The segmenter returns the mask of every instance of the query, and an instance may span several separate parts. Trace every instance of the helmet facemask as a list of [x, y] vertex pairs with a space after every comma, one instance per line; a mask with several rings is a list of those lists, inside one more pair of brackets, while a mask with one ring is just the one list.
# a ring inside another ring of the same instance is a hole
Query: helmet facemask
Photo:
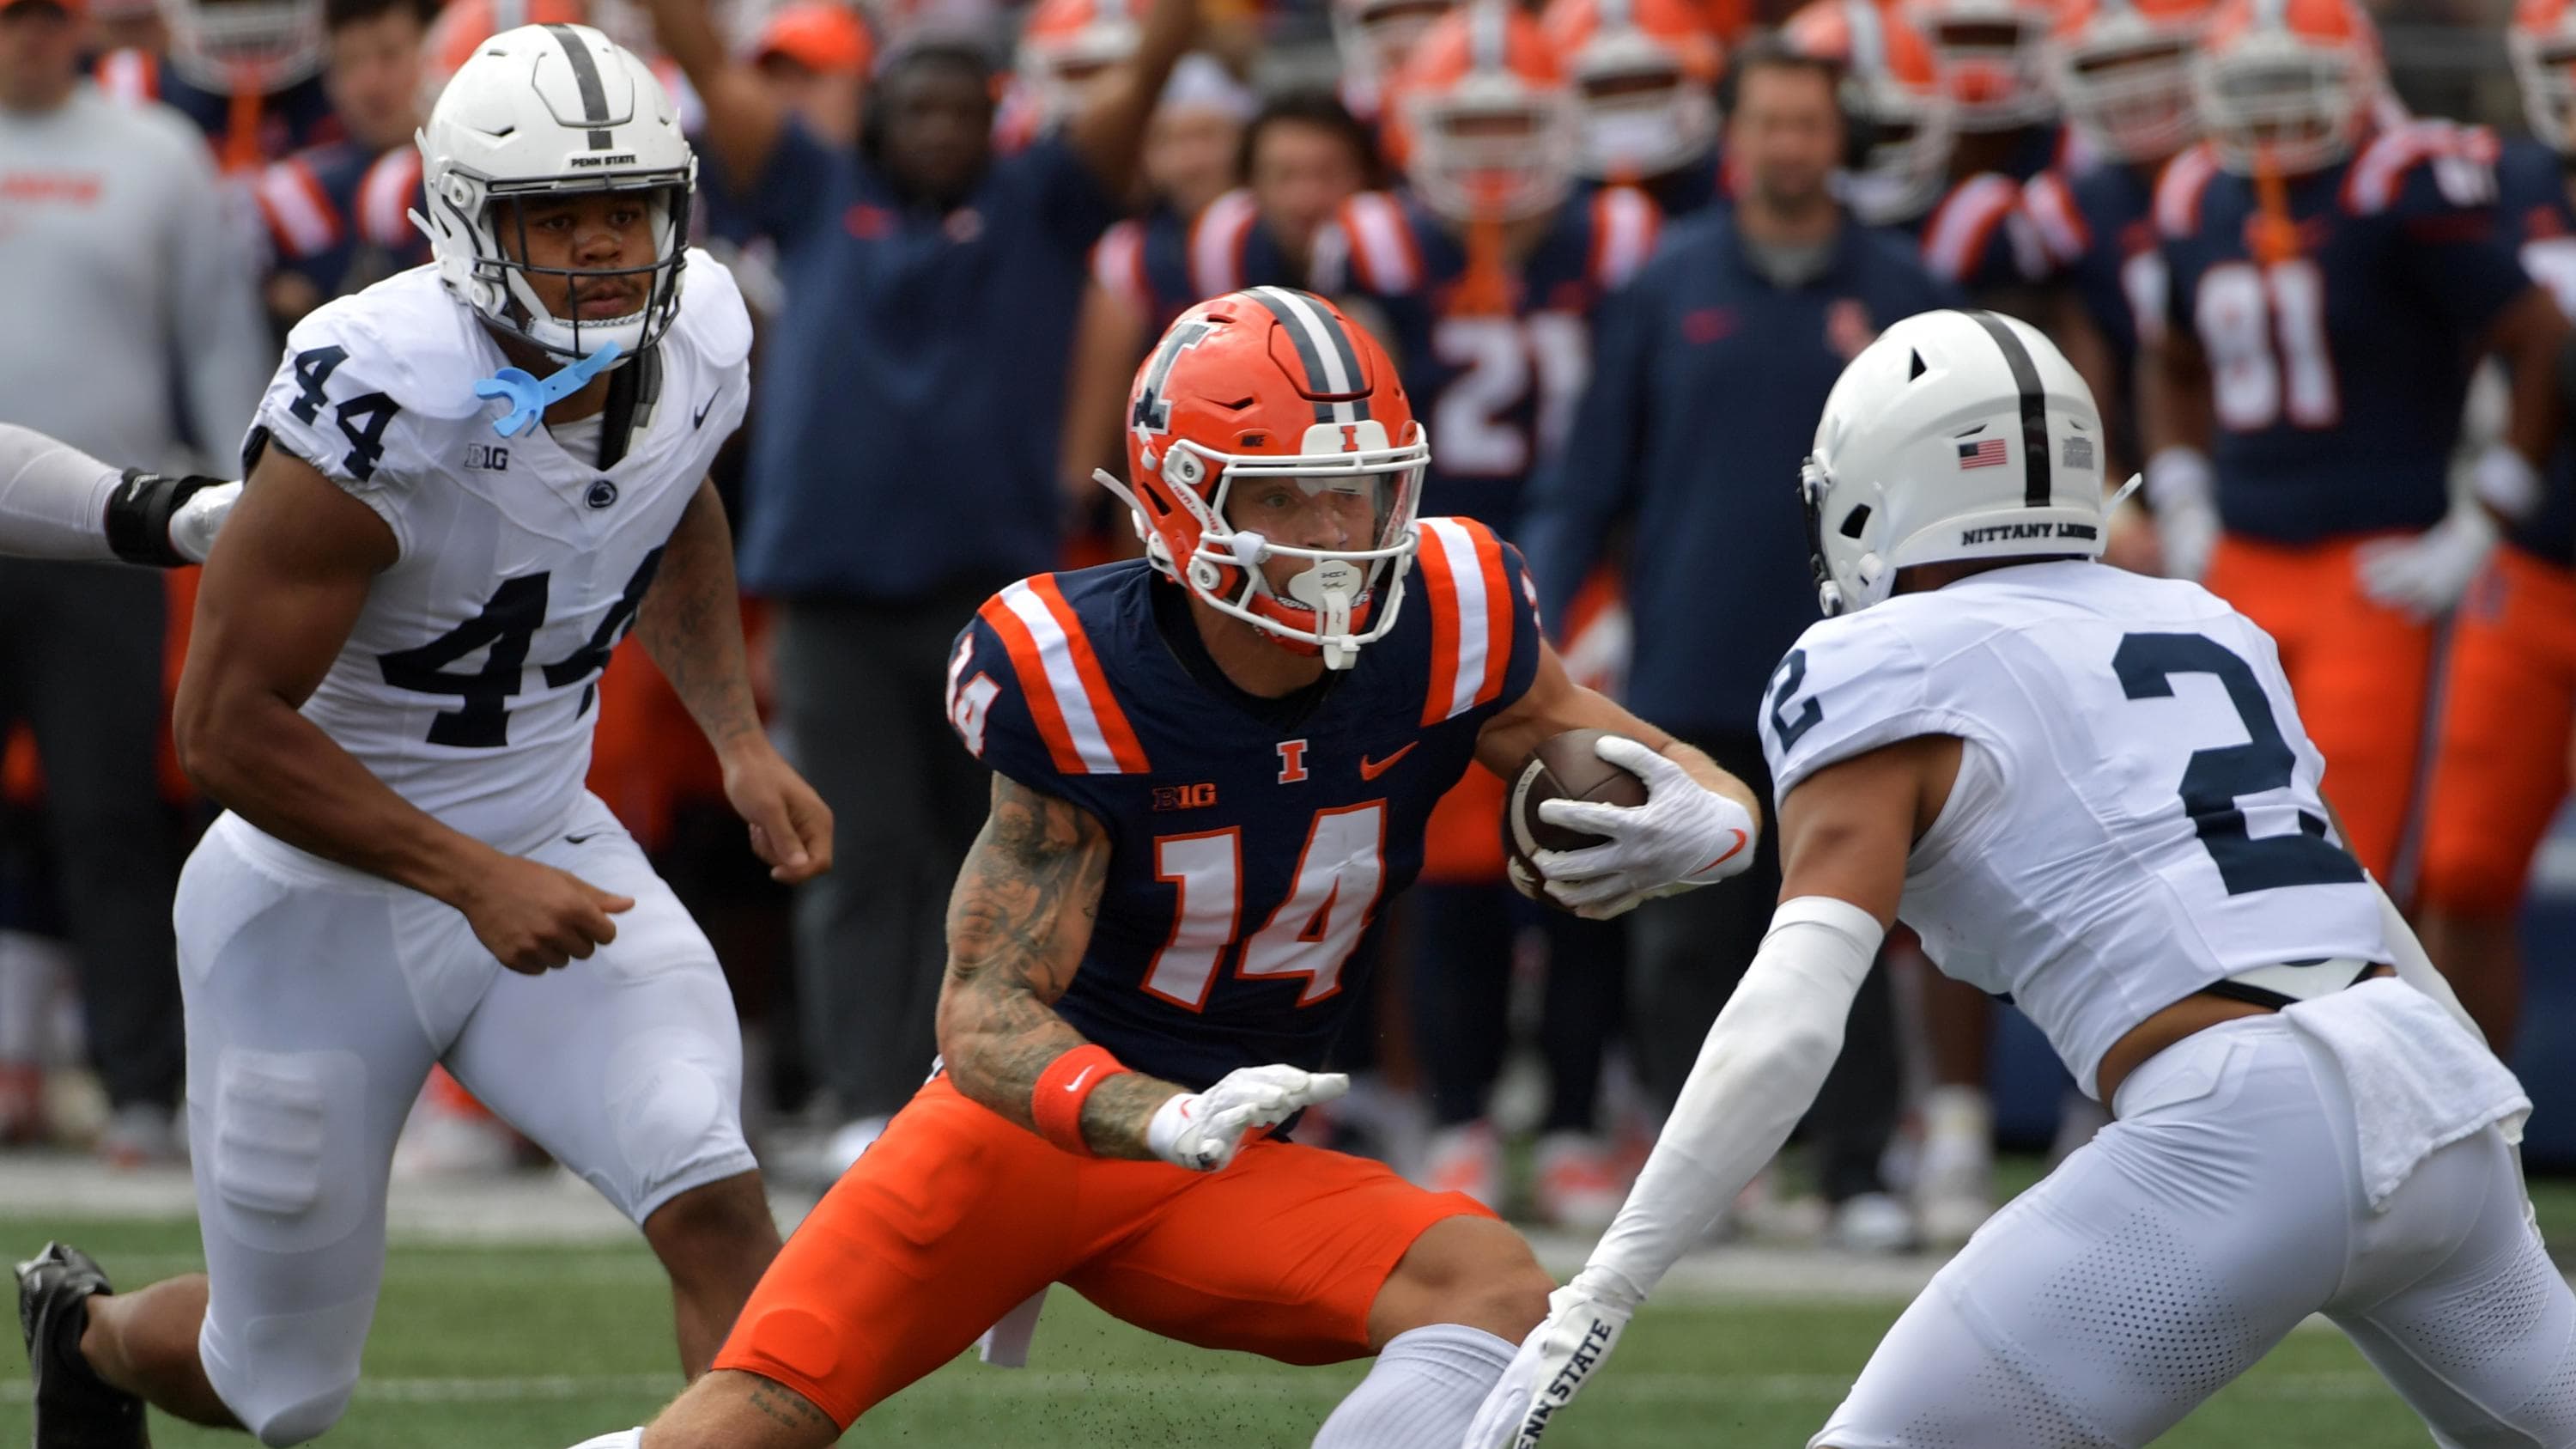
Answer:
[[1717, 119], [1713, 97], [1653, 41], [1633, 32], [1614, 53], [1585, 58], [1593, 63], [1578, 66], [1583, 138], [1582, 173], [1594, 180], [1637, 181], [1672, 171], [1707, 154], [1716, 140]]
[[2359, 136], [2370, 94], [2370, 66], [2349, 49], [2329, 49], [2271, 36], [2255, 36], [2201, 62], [2194, 72], [2196, 104], [2221, 164], [2233, 174], [2250, 175], [2265, 171], [2294, 176], [2321, 170], [2347, 157]]
[[320, 0], [162, 0], [160, 10], [170, 37], [169, 54], [172, 65], [192, 84], [216, 94], [274, 94], [307, 79], [320, 71], [328, 47]]
[[[1364, 419], [1352, 424], [1316, 423], [1296, 455], [1221, 453], [1180, 437], [1145, 455], [1147, 466], [1161, 470], [1164, 488], [1142, 490], [1151, 505], [1104, 471], [1094, 476], [1130, 506], [1153, 567], [1178, 580], [1208, 607], [1250, 624], [1294, 653], [1321, 654], [1329, 669], [1351, 668], [1360, 647], [1383, 637], [1397, 622], [1404, 577], [1418, 545], [1414, 524], [1429, 451], [1417, 424], [1408, 442], [1390, 443], [1382, 423]], [[1160, 518], [1147, 511], [1167, 496], [1188, 514], [1198, 541], [1187, 559], [1174, 559]], [[1275, 559], [1305, 564], [1275, 585], [1266, 565]], [[1281, 542], [1332, 534], [1330, 546]]]
[[2561, 33], [2542, 38], [2518, 29], [2508, 35], [2508, 45], [2533, 137], [2563, 155], [2576, 154], [2576, 37]]
[[1945, 83], [1958, 107], [1957, 127], [1964, 132], [2004, 131], [2045, 121], [2054, 113], [2055, 103], [2040, 67], [2046, 37], [2045, 20], [2016, 8], [2005, 14], [1957, 14], [1927, 19], [1922, 25], [1941, 63]]
[[2182, 30], [2138, 28], [2113, 38], [2072, 43], [2057, 53], [2058, 88], [2069, 116], [2099, 150], [2122, 162], [2152, 162], [2171, 156], [2190, 143], [2198, 133], [2190, 70], [2194, 36]]
[[[470, 285], [473, 305], [490, 326], [555, 358], [578, 362], [613, 340], [627, 359], [653, 346], [668, 329], [678, 314], [695, 161], [679, 172], [625, 174], [614, 178], [570, 177], [495, 183], [458, 171], [449, 174], [449, 194], [432, 200], [451, 224], [462, 218], [474, 243]], [[601, 194], [630, 198], [642, 207], [655, 250], [652, 261], [624, 267], [586, 268], [534, 264], [527, 215], [530, 202]], [[614, 316], [584, 318], [583, 306], [604, 292], [636, 291], [635, 305]], [[532, 278], [565, 278], [564, 316], [548, 308]]]
[[1445, 94], [1417, 94], [1405, 98], [1413, 141], [1406, 175], [1430, 208], [1452, 219], [1509, 223], [1543, 214], [1565, 198], [1574, 180], [1579, 142], [1571, 97], [1560, 91], [1539, 90], [1520, 83], [1516, 77], [1482, 74], [1469, 77]]

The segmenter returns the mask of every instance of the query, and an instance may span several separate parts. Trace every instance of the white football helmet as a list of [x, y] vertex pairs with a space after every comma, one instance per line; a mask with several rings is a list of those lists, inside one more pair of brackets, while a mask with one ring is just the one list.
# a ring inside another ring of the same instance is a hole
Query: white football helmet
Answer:
[[[412, 218], [428, 234], [445, 287], [494, 327], [562, 359], [579, 360], [614, 340], [622, 363], [656, 343], [678, 315], [695, 160], [669, 97], [644, 61], [586, 25], [540, 24], [505, 31], [482, 43], [449, 80], [420, 136], [427, 215]], [[649, 265], [615, 271], [569, 270], [576, 303], [583, 278], [644, 276], [644, 304], [632, 314], [592, 322], [549, 313], [527, 282], [530, 275], [554, 270], [528, 266], [525, 233], [505, 249], [499, 203], [523, 197], [571, 195], [604, 191], [639, 193], [656, 237], [656, 257]]]
[[1829, 394], [1801, 479], [1821, 608], [1830, 617], [1887, 599], [1902, 568], [1935, 562], [2064, 555], [2098, 558], [2104, 550], [2108, 506], [2102, 484], [2103, 431], [2094, 399], [2082, 377], [2042, 333], [2021, 321], [1982, 311], [1942, 310], [1915, 315], [1893, 324], [1850, 362]]

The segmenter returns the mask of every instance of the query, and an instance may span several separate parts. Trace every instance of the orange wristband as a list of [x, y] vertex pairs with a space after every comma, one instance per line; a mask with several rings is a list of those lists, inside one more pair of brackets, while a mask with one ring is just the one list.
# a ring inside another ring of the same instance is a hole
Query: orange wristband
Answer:
[[1091, 1092], [1110, 1077], [1130, 1071], [1105, 1048], [1088, 1044], [1072, 1049], [1054, 1059], [1042, 1073], [1033, 1091], [1031, 1113], [1037, 1132], [1054, 1146], [1078, 1155], [1093, 1155], [1080, 1129], [1083, 1106]]

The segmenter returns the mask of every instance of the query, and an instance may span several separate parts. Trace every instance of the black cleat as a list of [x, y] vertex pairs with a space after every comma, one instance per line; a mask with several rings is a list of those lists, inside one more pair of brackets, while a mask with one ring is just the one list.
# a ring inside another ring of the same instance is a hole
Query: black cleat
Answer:
[[51, 1242], [33, 1259], [17, 1264], [19, 1310], [33, 1387], [33, 1449], [150, 1449], [143, 1400], [103, 1383], [77, 1349], [87, 1322], [89, 1298], [111, 1291], [107, 1278], [95, 1262], [79, 1249]]

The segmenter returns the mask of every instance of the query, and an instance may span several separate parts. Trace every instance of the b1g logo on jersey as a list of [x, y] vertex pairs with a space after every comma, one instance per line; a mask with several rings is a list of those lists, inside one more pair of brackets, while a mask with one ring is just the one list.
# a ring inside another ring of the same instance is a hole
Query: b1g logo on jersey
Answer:
[[509, 452], [507, 448], [494, 445], [471, 444], [466, 447], [463, 467], [468, 470], [500, 472], [507, 471], [509, 464]]
[[1151, 809], [1156, 812], [1210, 808], [1218, 803], [1218, 788], [1212, 781], [1194, 784], [1154, 787], [1151, 794]]

